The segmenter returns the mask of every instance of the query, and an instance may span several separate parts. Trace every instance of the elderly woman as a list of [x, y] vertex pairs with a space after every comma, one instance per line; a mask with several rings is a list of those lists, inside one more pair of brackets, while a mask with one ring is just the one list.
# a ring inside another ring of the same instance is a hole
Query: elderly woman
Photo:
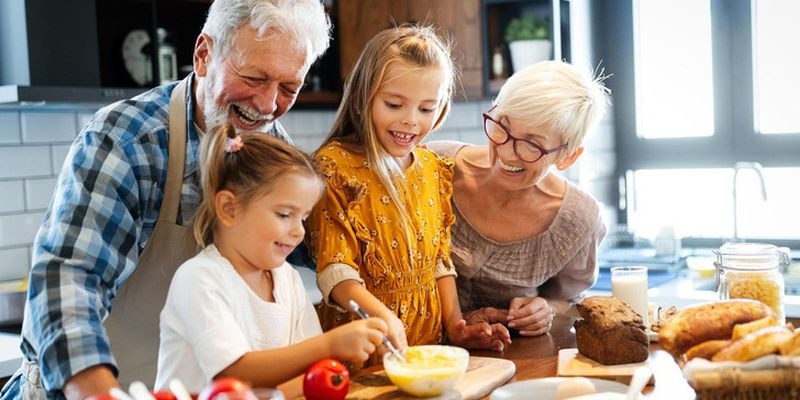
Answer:
[[585, 136], [605, 114], [609, 94], [600, 79], [570, 64], [557, 61], [547, 61], [526, 68], [514, 74], [502, 87], [492, 107], [483, 114], [484, 131], [489, 141], [488, 146], [476, 146], [455, 142], [430, 142], [428, 148], [455, 160], [453, 208], [457, 218], [452, 230], [452, 258], [458, 273], [457, 284], [460, 304], [469, 322], [501, 323], [525, 336], [541, 335], [549, 331], [554, 313], [566, 311], [596, 281], [596, 249], [606, 232], [597, 202], [589, 195], [552, 170], [564, 170], [574, 164], [584, 150], [582, 146]]

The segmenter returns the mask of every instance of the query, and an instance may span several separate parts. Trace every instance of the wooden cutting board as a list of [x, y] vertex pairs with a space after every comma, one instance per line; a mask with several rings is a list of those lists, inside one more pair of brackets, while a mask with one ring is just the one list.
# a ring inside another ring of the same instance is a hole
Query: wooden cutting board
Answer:
[[[453, 390], [446, 392], [439, 396], [427, 398], [439, 400], [479, 399], [487, 395], [493, 390], [507, 382], [512, 378], [516, 370], [515, 364], [511, 361], [497, 358], [470, 356], [468, 368], [464, 376]], [[393, 385], [382, 369], [375, 372], [353, 378], [346, 399], [354, 400], [367, 399], [415, 399], [417, 398], [406, 394]]]
[[[558, 358], [557, 375], [563, 377], [571, 377], [580, 376], [590, 378], [597, 378], [611, 380], [626, 384], [629, 384], [635, 369], [640, 366], [647, 365], [650, 361], [649, 359], [640, 363], [635, 363], [615, 365], [604, 365], [579, 353], [577, 348], [567, 348], [559, 350]], [[650, 384], [654, 384], [654, 378], [651, 378]]]

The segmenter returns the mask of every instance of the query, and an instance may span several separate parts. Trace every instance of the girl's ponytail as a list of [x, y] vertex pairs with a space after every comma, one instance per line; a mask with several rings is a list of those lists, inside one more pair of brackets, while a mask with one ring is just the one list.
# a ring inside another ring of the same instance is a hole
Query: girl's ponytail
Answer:
[[239, 144], [237, 151], [241, 148], [241, 138], [237, 134], [235, 128], [230, 124], [226, 124], [217, 130], [213, 130], [201, 138], [200, 155], [199, 161], [200, 165], [203, 199], [196, 213], [193, 230], [195, 239], [202, 249], [212, 243], [214, 226], [217, 219], [215, 208], [215, 196], [223, 183], [225, 170], [226, 144], [238, 138]]

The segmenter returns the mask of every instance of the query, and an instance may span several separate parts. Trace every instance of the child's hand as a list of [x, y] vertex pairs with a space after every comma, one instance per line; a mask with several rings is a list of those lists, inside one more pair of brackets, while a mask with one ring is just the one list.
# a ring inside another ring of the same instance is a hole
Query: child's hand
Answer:
[[452, 326], [447, 329], [448, 338], [451, 343], [461, 347], [475, 349], [489, 349], [497, 351], [503, 351], [504, 347], [511, 343], [510, 334], [507, 328], [499, 323], [490, 324], [484, 321], [473, 323], [468, 326], [466, 321], [462, 319]]
[[[401, 351], [408, 347], [407, 339], [404, 325], [400, 319], [394, 313], [387, 309], [387, 310], [379, 315], [386, 324], [388, 328], [386, 335], [388, 338], [397, 349]], [[382, 352], [388, 351], [389, 350], [383, 347]]]
[[490, 324], [495, 323], [505, 323], [508, 318], [508, 310], [504, 309], [499, 309], [492, 307], [485, 307], [465, 313], [463, 317], [467, 322], [468, 326], [480, 322], [486, 322]]
[[363, 320], [357, 320], [333, 329], [326, 334], [329, 338], [329, 345], [331, 357], [343, 360], [355, 362], [362, 362], [367, 360], [370, 356], [382, 342], [383, 336], [387, 331], [387, 327], [385, 322], [379, 318], [370, 318]]

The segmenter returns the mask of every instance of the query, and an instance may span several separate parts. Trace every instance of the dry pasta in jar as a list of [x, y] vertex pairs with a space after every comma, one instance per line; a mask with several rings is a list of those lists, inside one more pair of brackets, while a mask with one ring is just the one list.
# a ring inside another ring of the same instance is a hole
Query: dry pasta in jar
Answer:
[[738, 272], [730, 271], [726, 274], [727, 286], [727, 298], [740, 298], [757, 300], [762, 302], [769, 306], [780, 320], [784, 320], [784, 285], [782, 275], [765, 272]]
[[768, 244], [748, 243], [727, 243], [715, 252], [717, 256], [716, 264], [720, 278], [719, 292], [721, 299], [727, 299], [740, 298], [758, 300], [770, 307], [781, 323], [785, 323], [784, 302], [784, 280], [779, 268], [779, 252], [777, 247]]

